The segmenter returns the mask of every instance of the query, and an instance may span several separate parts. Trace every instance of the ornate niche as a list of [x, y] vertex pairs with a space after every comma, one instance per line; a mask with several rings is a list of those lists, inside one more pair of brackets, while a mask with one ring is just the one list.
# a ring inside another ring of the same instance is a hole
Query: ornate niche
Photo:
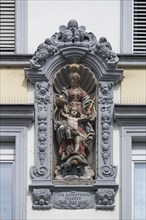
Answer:
[[74, 64], [69, 64], [61, 68], [55, 75], [53, 79], [54, 95], [54, 145], [54, 154], [56, 159], [55, 164], [54, 171], [55, 177], [56, 183], [60, 181], [68, 180], [77, 183], [76, 180], [82, 181], [86, 183], [89, 179], [93, 182], [95, 179], [96, 161], [96, 155], [95, 151], [96, 147], [96, 120], [97, 110], [96, 106], [97, 96], [96, 98], [97, 90], [97, 80], [94, 75], [90, 70], [90, 69], [81, 64], [72, 63]]
[[112, 157], [113, 151], [112, 146], [113, 118], [113, 91], [114, 87], [122, 78], [122, 70], [117, 69], [118, 57], [112, 50], [110, 43], [102, 36], [98, 41], [92, 32], [86, 32], [85, 26], [78, 26], [77, 21], [72, 20], [68, 22], [67, 26], [63, 25], [59, 26], [59, 32], [54, 34], [51, 38], [47, 38], [37, 49], [30, 61], [30, 68], [25, 70], [27, 79], [34, 85], [35, 99], [35, 158], [34, 165], [30, 170], [32, 181], [30, 188], [32, 199], [34, 209], [48, 209], [52, 208], [63, 209], [82, 209], [86, 208], [107, 209], [114, 209], [114, 201], [118, 186], [115, 181], [117, 169], [113, 164]]

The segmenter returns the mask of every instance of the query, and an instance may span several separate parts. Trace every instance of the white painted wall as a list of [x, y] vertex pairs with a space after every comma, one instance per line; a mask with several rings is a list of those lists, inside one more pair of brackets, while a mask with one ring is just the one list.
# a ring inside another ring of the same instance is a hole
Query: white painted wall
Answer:
[[117, 210], [113, 211], [97, 211], [93, 209], [75, 210], [62, 210], [52, 209], [54, 210], [42, 211], [35, 211], [29, 210], [32, 212], [30, 212], [28, 217], [27, 220], [64, 220], [101, 220], [118, 220], [119, 218], [118, 212]]
[[105, 36], [111, 44], [114, 52], [118, 53], [120, 50], [120, 0], [63, 0], [28, 0], [28, 53], [34, 53], [38, 45], [42, 43], [47, 38], [52, 36], [55, 32], [59, 32], [59, 25], [66, 25], [70, 19], [76, 19], [79, 25], [83, 25], [86, 26], [86, 31], [94, 33], [98, 40], [101, 36]]

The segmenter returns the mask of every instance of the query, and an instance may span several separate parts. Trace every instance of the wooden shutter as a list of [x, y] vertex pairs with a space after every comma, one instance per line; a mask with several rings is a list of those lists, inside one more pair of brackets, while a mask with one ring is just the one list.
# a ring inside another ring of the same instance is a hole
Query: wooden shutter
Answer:
[[133, 53], [136, 54], [146, 54], [146, 0], [133, 0], [133, 33]]
[[0, 0], [0, 53], [15, 53], [15, 0]]

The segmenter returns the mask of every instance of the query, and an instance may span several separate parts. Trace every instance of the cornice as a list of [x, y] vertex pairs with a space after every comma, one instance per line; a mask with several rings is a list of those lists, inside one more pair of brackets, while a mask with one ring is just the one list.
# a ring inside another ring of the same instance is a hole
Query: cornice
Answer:
[[[11, 55], [6, 54], [2, 54], [1, 56], [0, 54], [0, 66], [3, 67], [11, 66], [12, 67], [28, 67], [30, 66], [30, 62], [29, 62], [33, 55], [34, 54], [13, 54], [15, 55], [9, 54]], [[145, 55], [127, 54], [117, 54], [119, 58], [118, 68], [123, 68], [140, 67], [146, 67], [146, 62]]]
[[3, 67], [8, 67], [6, 66], [15, 67], [29, 67], [30, 63], [31, 62], [29, 62], [33, 55], [31, 54], [1, 54], [0, 57], [0, 66]]
[[115, 105], [114, 108], [114, 120], [118, 125], [123, 126], [146, 126], [146, 105]]
[[121, 68], [126, 68], [141, 67], [146, 67], [146, 54], [139, 54], [141, 55], [133, 54], [117, 54], [119, 58], [119, 60], [118, 67]]
[[0, 107], [0, 126], [13, 126], [11, 125], [20, 126], [30, 126], [34, 119], [34, 106], [29, 104], [26, 105], [26, 104], [13, 105], [9, 104], [1, 104]]

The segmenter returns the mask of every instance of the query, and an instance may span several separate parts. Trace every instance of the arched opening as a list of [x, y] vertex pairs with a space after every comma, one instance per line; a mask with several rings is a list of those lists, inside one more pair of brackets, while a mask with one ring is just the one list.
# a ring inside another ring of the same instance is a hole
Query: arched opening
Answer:
[[97, 135], [97, 117], [98, 119], [97, 111], [98, 107], [97, 106], [98, 96], [97, 98], [98, 90], [98, 82], [96, 78], [94, 73], [88, 68], [81, 64], [72, 63], [64, 66], [57, 71], [53, 78], [54, 109], [53, 126], [54, 124], [53, 133], [53, 150], [52, 148], [53, 156], [53, 167], [52, 171], [55, 180], [95, 180], [96, 172], [96, 164]]

